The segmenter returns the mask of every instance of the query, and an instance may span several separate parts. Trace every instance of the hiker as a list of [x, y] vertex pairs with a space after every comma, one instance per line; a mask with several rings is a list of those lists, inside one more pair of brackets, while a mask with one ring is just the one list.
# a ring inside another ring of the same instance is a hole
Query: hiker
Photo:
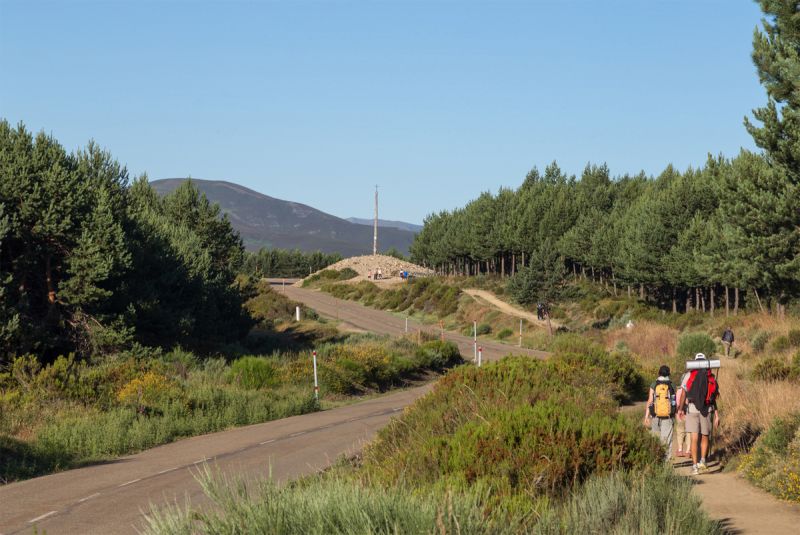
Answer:
[[541, 302], [537, 302], [537, 318], [539, 321], [543, 320], [543, 306]]
[[645, 410], [644, 425], [650, 428], [651, 432], [659, 438], [661, 442], [666, 448], [666, 461], [670, 460], [672, 449], [673, 427], [673, 418], [676, 412], [676, 400], [675, 389], [670, 378], [670, 368], [663, 364], [659, 369], [657, 379], [650, 386], [648, 400]]
[[725, 353], [726, 357], [730, 357], [730, 351], [734, 342], [734, 334], [729, 325], [725, 330], [722, 335], [722, 341], [725, 348]]
[[689, 437], [686, 431], [685, 420], [686, 396], [685, 386], [689, 376], [690, 372], [688, 371], [682, 375], [677, 393], [676, 407], [677, 411], [677, 419], [675, 423], [677, 440], [677, 446], [676, 457], [680, 458], [691, 457], [690, 448]]
[[[679, 418], [685, 416], [685, 427], [690, 436], [691, 455], [693, 464], [691, 474], [695, 475], [707, 471], [706, 459], [708, 454], [709, 438], [712, 427], [712, 418], [718, 422], [719, 417], [717, 411], [714, 410], [719, 393], [717, 382], [715, 377], [709, 368], [689, 371], [685, 384], [679, 391], [678, 406], [682, 408], [679, 414]], [[706, 360], [706, 356], [702, 353], [695, 354], [695, 360]], [[684, 412], [682, 405], [684, 400], [688, 401], [688, 406]], [[698, 456], [698, 445], [700, 450]]]
[[367, 279], [370, 280], [372, 280], [373, 274], [372, 270], [369, 270], [367, 275]]
[[376, 274], [376, 280], [378, 280], [382, 279], [382, 272], [380, 268], [378, 268]]

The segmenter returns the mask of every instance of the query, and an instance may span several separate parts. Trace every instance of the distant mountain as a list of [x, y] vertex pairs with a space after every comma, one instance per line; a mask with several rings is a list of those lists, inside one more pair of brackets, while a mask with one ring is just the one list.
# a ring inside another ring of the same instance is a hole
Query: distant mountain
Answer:
[[[386, 220], [378, 219], [378, 227], [394, 228], [402, 230], [406, 230], [412, 232], [417, 233], [422, 230], [423, 226], [421, 225], [399, 221]], [[352, 223], [371, 226], [373, 225], [373, 219], [351, 217], [346, 219], [348, 221]]]
[[[345, 257], [372, 253], [373, 230], [371, 225], [358, 224], [323, 212], [307, 205], [278, 199], [268, 196], [231, 182], [191, 179], [194, 184], [211, 202], [218, 203], [222, 211], [228, 215], [233, 226], [240, 234], [248, 251], [265, 247], [308, 251], [339, 252]], [[406, 254], [414, 238], [415, 232], [395, 228], [385, 227], [379, 229], [378, 238], [379, 251], [385, 251], [393, 247]], [[151, 185], [161, 195], [171, 192], [187, 179], [176, 178], [151, 181]]]

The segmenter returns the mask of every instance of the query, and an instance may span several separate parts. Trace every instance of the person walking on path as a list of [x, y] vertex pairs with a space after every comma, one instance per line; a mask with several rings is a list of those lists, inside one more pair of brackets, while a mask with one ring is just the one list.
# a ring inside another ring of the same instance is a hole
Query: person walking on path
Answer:
[[725, 353], [726, 357], [730, 357], [730, 352], [734, 342], [734, 334], [729, 325], [725, 330], [722, 335], [722, 341], [725, 348]]
[[676, 457], [681, 458], [691, 457], [690, 448], [689, 437], [686, 431], [685, 420], [686, 398], [686, 393], [685, 388], [690, 372], [687, 371], [682, 375], [676, 398], [677, 419], [675, 423], [677, 443]]
[[[692, 475], [696, 475], [707, 471], [706, 461], [712, 424], [712, 412], [719, 394], [719, 389], [714, 376], [708, 367], [690, 371], [685, 383], [679, 391], [678, 406], [682, 407], [684, 399], [682, 395], [685, 391], [685, 400], [689, 402], [686, 411], [680, 410], [679, 419], [685, 415], [685, 427], [691, 438]], [[706, 358], [702, 352], [695, 355], [695, 361], [701, 360], [705, 362]]]
[[660, 439], [661, 443], [666, 447], [666, 461], [671, 458], [674, 421], [673, 418], [676, 412], [676, 398], [675, 389], [670, 378], [670, 368], [663, 364], [659, 369], [657, 380], [650, 385], [647, 405], [645, 410], [644, 425], [650, 428], [651, 432]]

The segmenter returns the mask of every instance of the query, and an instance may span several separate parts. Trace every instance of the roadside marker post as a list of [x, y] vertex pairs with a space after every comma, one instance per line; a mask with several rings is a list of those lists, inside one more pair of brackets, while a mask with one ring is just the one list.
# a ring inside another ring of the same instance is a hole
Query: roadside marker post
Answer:
[[522, 348], [522, 330], [523, 326], [522, 319], [520, 319], [519, 328], [519, 342], [518, 347]]
[[282, 279], [282, 293], [285, 294], [285, 279], [286, 278]]
[[408, 333], [408, 317], [406, 317], [405, 320], [405, 333]]
[[444, 330], [443, 321], [440, 321], [440, 337], [441, 341], [444, 341]]
[[477, 362], [478, 357], [477, 348], [477, 323], [475, 320], [473, 323], [473, 334], [474, 358], [474, 362]]
[[313, 350], [312, 355], [313, 365], [314, 385], [314, 389], [315, 399], [319, 400], [319, 388], [318, 384], [317, 365], [317, 352]]
[[482, 347], [479, 347], [478, 350], [478, 356], [477, 363], [478, 367], [481, 367], [482, 363]]
[[296, 306], [295, 317], [296, 317], [296, 321], [299, 322], [300, 320], [300, 306]]

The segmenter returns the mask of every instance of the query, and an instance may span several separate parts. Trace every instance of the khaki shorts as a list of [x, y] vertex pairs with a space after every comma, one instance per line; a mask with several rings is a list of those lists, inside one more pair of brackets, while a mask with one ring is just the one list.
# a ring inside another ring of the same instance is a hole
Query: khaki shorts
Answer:
[[706, 436], [710, 435], [711, 425], [711, 418], [712, 412], [709, 411], [708, 416], [704, 416], [695, 408], [693, 404], [690, 404], [685, 417], [685, 429], [686, 433], [699, 433]]

